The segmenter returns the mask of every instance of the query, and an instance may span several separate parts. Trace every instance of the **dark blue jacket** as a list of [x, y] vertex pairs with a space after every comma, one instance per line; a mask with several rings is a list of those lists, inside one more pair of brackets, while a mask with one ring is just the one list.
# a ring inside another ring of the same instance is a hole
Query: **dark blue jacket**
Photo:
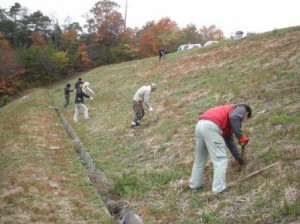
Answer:
[[82, 89], [83, 88], [78, 87], [76, 90], [75, 103], [76, 104], [84, 104], [84, 97], [89, 98], [90, 98], [90, 96], [84, 93]]

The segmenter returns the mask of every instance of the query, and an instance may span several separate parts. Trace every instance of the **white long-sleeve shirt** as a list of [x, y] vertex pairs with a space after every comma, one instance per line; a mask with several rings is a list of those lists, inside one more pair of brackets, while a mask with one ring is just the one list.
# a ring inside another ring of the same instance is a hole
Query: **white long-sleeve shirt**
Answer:
[[151, 107], [148, 102], [149, 100], [150, 95], [151, 91], [151, 87], [150, 85], [148, 86], [143, 86], [138, 89], [133, 98], [134, 101], [139, 101], [143, 102], [149, 109]]
[[89, 88], [89, 82], [84, 82], [83, 86], [82, 90], [83, 88], [84, 93], [86, 93], [86, 89], [87, 90], [93, 94], [95, 94], [94, 91]]

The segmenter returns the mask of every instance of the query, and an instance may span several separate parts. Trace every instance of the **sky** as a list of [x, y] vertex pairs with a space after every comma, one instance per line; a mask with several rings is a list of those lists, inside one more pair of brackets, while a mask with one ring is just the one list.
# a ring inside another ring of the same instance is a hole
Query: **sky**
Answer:
[[[164, 17], [169, 17], [174, 21], [182, 28], [190, 24], [194, 24], [199, 28], [203, 26], [215, 25], [222, 30], [228, 36], [235, 31], [240, 30], [259, 33], [287, 27], [300, 25], [300, 0], [205, 0], [127, 0], [128, 4], [127, 11], [127, 26], [132, 28], [137, 27], [141, 28], [149, 21], [158, 21]], [[78, 22], [83, 26], [85, 19], [84, 15], [88, 14], [90, 9], [94, 6], [97, 0], [0, 0], [0, 8], [8, 9], [17, 2], [28, 9], [30, 13], [39, 10], [52, 19], [57, 18], [60, 24], [63, 24], [66, 18], [70, 17], [72, 22]], [[112, 0], [120, 5], [119, 11], [124, 17], [125, 11], [126, 0]]]

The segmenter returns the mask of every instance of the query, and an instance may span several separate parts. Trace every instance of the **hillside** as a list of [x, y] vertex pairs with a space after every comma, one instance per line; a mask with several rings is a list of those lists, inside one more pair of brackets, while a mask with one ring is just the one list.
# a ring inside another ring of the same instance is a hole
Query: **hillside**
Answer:
[[[94, 97], [96, 104], [86, 99], [86, 104], [90, 109], [90, 119], [76, 124], [72, 121], [74, 105], [73, 99], [70, 108], [62, 109], [64, 84], [50, 88], [50, 95], [75, 130], [92, 157], [94, 162], [114, 184], [114, 192], [126, 201], [143, 219], [145, 223], [299, 223], [300, 207], [299, 185], [300, 123], [300, 27], [293, 27], [250, 37], [242, 40], [225, 42], [215, 46], [178, 53], [168, 54], [164, 61], [158, 62], [158, 57], [101, 67], [91, 71], [82, 76], [84, 80], [89, 81], [92, 89], [98, 94]], [[278, 162], [275, 166], [243, 181], [236, 182], [224, 195], [217, 197], [211, 196], [212, 165], [208, 164], [205, 177], [207, 186], [201, 191], [195, 193], [187, 190], [186, 184], [190, 176], [194, 157], [194, 130], [198, 114], [212, 107], [223, 104], [244, 102], [253, 108], [253, 117], [243, 127], [250, 140], [246, 148], [246, 166], [240, 171], [231, 155], [227, 173], [227, 183], [232, 183], [258, 170]], [[153, 106], [159, 119], [157, 122], [147, 113], [141, 127], [137, 130], [129, 129], [133, 114], [131, 102], [134, 93], [141, 86], [152, 82], [158, 83], [158, 90], [151, 95], [150, 102]], [[1, 110], [1, 119], [5, 120], [6, 113], [11, 113], [5, 108]], [[5, 151], [2, 149], [0, 159]], [[74, 84], [75, 79], [69, 82]]]
[[[83, 79], [89, 81], [96, 92], [95, 100], [100, 108], [90, 112], [91, 120], [75, 125], [72, 121], [73, 107], [63, 111], [89, 150], [95, 162], [115, 184], [115, 192], [122, 196], [134, 207], [147, 223], [284, 223], [299, 222], [299, 172], [300, 114], [300, 27], [272, 31], [271, 32], [237, 41], [229, 41], [217, 46], [187, 52], [170, 54], [161, 62], [154, 58], [101, 67], [86, 74]], [[260, 175], [239, 183], [221, 198], [215, 198], [210, 195], [212, 169], [210, 164], [206, 173], [207, 185], [203, 192], [193, 194], [185, 189], [184, 184], [189, 178], [193, 161], [194, 135], [194, 128], [198, 114], [213, 106], [229, 103], [241, 103], [248, 103], [254, 110], [253, 118], [243, 127], [250, 138], [250, 144], [246, 147], [247, 165], [240, 173], [232, 157], [228, 169], [227, 181], [230, 183], [270, 164], [281, 161], [280, 165], [264, 172]], [[151, 116], [147, 115], [140, 130], [134, 131], [129, 128], [133, 116], [131, 101], [134, 93], [141, 85], [157, 82], [159, 87], [156, 93], [152, 94], [151, 101], [160, 120], [156, 123]], [[51, 91], [57, 104], [61, 104], [61, 85]], [[87, 100], [87, 105], [91, 108], [97, 107]]]
[[36, 89], [30, 94], [13, 102], [0, 110], [0, 140], [1, 144], [0, 153], [0, 223], [4, 224], [9, 223], [68, 223], [72, 224], [77, 223], [113, 223], [111, 218], [104, 207], [101, 199], [96, 193], [91, 182], [88, 180], [85, 169], [80, 163], [77, 155], [73, 148], [73, 144], [68, 138], [55, 113], [51, 106], [48, 94], [45, 89]]

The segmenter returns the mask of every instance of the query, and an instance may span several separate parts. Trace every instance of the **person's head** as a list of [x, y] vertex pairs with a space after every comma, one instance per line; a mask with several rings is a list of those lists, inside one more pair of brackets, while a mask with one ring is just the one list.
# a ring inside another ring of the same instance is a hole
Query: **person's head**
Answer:
[[84, 81], [83, 83], [83, 81], [79, 81], [79, 87], [82, 88], [83, 88]]
[[246, 104], [240, 104], [240, 106], [243, 106], [245, 108], [246, 112], [245, 116], [243, 120], [244, 121], [245, 120], [249, 120], [247, 119], [251, 118], [252, 114], [252, 110], [250, 106]]
[[152, 92], [156, 91], [157, 85], [154, 83], [153, 83], [149, 86], [151, 86], [151, 92]]
[[70, 88], [71, 86], [72, 85], [68, 83], [67, 85], [66, 83], [66, 87]]
[[78, 78], [79, 83], [81, 80], [82, 82], [82, 78]]

